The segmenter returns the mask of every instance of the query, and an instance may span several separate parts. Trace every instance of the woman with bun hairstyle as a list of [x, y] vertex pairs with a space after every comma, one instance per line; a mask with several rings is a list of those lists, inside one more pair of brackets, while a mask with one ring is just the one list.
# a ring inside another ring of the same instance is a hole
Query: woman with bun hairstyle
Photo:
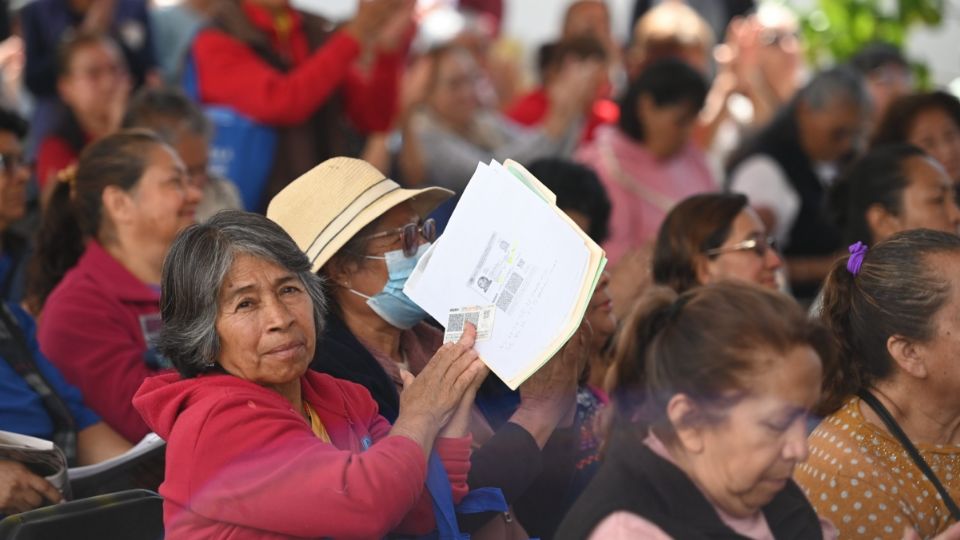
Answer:
[[614, 353], [619, 372], [612, 396], [618, 411], [606, 458], [594, 479], [561, 524], [558, 539], [656, 538], [836, 538], [835, 528], [820, 519], [791, 477], [795, 466], [807, 457], [806, 418], [820, 398], [823, 365], [831, 362], [830, 336], [786, 295], [751, 284], [724, 282], [693, 289], [679, 296], [672, 289], [656, 288], [638, 303], [622, 327]]

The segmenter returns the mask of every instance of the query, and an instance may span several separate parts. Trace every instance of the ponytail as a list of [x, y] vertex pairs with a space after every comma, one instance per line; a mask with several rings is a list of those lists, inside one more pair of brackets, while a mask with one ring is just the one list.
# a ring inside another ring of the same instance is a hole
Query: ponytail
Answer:
[[84, 239], [72, 200], [72, 185], [75, 185], [76, 172], [73, 168], [61, 172], [56, 185], [48, 201], [36, 239], [34, 255], [29, 262], [25, 301], [28, 310], [35, 315], [39, 314], [49, 295], [68, 270], [76, 264], [84, 250]]
[[855, 277], [847, 268], [849, 256], [836, 261], [827, 277], [823, 291], [823, 304], [820, 316], [825, 325], [830, 331], [838, 350], [837, 360], [830, 365], [824, 365], [822, 394], [817, 413], [823, 417], [839, 409], [847, 398], [860, 390], [864, 385], [865, 371], [857, 359], [857, 348], [852, 341], [853, 333], [851, 326], [851, 305], [855, 287]]
[[666, 323], [669, 308], [680, 297], [673, 289], [666, 287], [653, 287], [636, 302], [621, 325], [621, 331], [615, 336], [610, 354], [611, 362], [609, 370], [610, 393], [614, 407], [613, 429], [631, 423], [640, 414], [645, 396], [646, 378], [646, 354], [650, 344]]
[[111, 185], [128, 191], [135, 187], [146, 170], [151, 147], [164, 144], [151, 130], [131, 129], [112, 134], [93, 143], [84, 150], [75, 169], [62, 172], [46, 208], [37, 238], [36, 250], [30, 262], [26, 304], [34, 315], [39, 315], [47, 299], [69, 269], [76, 265], [85, 248], [85, 242], [90, 239], [103, 243], [107, 238], [106, 232], [111, 225], [103, 215], [102, 198], [104, 190]]
[[807, 317], [806, 312], [789, 297], [751, 284], [723, 282], [693, 289], [679, 296], [670, 289], [655, 288], [637, 303], [622, 326], [615, 343], [614, 356], [615, 383], [610, 391], [615, 404], [613, 429], [626, 431], [637, 430], [642, 435], [650, 428], [665, 442], [672, 442], [676, 427], [667, 416], [667, 408], [671, 399], [681, 393], [700, 403], [697, 412], [682, 420], [684, 424], [714, 424], [722, 419], [731, 405], [752, 392], [756, 375], [770, 369], [770, 352], [776, 358], [785, 358], [796, 346], [810, 346], [825, 364], [832, 363], [833, 347], [825, 328]]
[[852, 272], [846, 267], [850, 257], [837, 261], [828, 276], [824, 290], [824, 303], [821, 316], [841, 354], [834, 364], [825, 363], [822, 403], [819, 412], [825, 415], [837, 411], [848, 398], [891, 375], [896, 364], [887, 347], [890, 336], [898, 336], [921, 344], [933, 338], [935, 330], [934, 318], [950, 297], [950, 282], [939, 272], [930, 270], [935, 263], [929, 259], [935, 255], [960, 254], [960, 237], [954, 234], [924, 229], [917, 229], [898, 233], [873, 247], [864, 256], [859, 270]]

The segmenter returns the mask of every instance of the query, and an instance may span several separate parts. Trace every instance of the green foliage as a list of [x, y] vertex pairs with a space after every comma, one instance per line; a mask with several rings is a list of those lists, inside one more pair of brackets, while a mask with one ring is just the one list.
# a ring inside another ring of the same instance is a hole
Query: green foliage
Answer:
[[[874, 41], [882, 41], [903, 47], [908, 31], [915, 25], [937, 26], [941, 23], [945, 0], [816, 0], [816, 6], [801, 17], [802, 33], [807, 46], [808, 59], [815, 65], [819, 66], [847, 59], [865, 45]], [[930, 77], [925, 65], [916, 65], [916, 71], [921, 84]]]

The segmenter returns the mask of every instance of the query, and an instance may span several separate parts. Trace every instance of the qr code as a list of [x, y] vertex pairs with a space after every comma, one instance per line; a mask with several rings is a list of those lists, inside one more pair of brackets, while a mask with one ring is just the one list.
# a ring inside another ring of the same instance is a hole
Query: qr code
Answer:
[[521, 275], [515, 272], [509, 276], [506, 286], [506, 290], [513, 294], [516, 294], [523, 282], [523, 279]]
[[448, 321], [447, 332], [463, 332], [465, 318], [464, 314], [460, 313], [461, 314], [450, 314]]
[[499, 297], [496, 304], [498, 308], [505, 312], [508, 310], [512, 302], [514, 296], [510, 291], [504, 290]]
[[475, 311], [470, 312], [450, 314], [448, 321], [448, 326], [446, 329], [447, 332], [462, 332], [464, 329], [466, 321], [472, 323], [475, 327], [478, 326], [479, 316], [479, 312]]

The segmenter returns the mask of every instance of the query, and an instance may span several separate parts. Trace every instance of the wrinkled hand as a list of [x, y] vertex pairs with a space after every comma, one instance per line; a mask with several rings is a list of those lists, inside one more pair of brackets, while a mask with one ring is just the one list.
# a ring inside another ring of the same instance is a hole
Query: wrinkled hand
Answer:
[[62, 501], [62, 494], [45, 479], [34, 474], [20, 463], [12, 461], [0, 461], [0, 513], [19, 513], [37, 508], [47, 503], [56, 503]]
[[[465, 392], [461, 400], [452, 416], [440, 433], [438, 437], [453, 438], [465, 437], [470, 431], [470, 421], [477, 392], [479, 388], [490, 373], [489, 369], [483, 364], [481, 370]], [[466, 323], [472, 328], [472, 323]]]
[[345, 25], [344, 30], [362, 43], [371, 43], [377, 40], [379, 34], [391, 20], [403, 10], [407, 8], [408, 0], [359, 0], [357, 12], [353, 19]]
[[548, 88], [551, 108], [555, 107], [572, 114], [578, 114], [586, 110], [594, 100], [599, 87], [602, 83], [605, 68], [604, 63], [596, 59], [571, 59], [563, 65], [558, 75]]
[[592, 330], [587, 322], [583, 321], [579, 329], [557, 353], [542, 367], [519, 387], [521, 402], [516, 412], [511, 416], [510, 421], [525, 429], [542, 449], [558, 426], [566, 426], [571, 423], [575, 412], [576, 396], [579, 378], [587, 362], [589, 346]]
[[423, 419], [438, 429], [447, 423], [464, 398], [470, 388], [477, 384], [476, 379], [486, 373], [486, 369], [473, 347], [476, 337], [476, 328], [468, 323], [459, 341], [444, 344], [415, 379], [408, 373], [404, 374], [404, 389], [400, 397], [400, 415]]
[[574, 397], [580, 376], [587, 362], [589, 346], [588, 341], [592, 332], [588, 322], [584, 319], [577, 331], [557, 353], [539, 370], [520, 386], [521, 407], [559, 407], [564, 414], [566, 407]]

